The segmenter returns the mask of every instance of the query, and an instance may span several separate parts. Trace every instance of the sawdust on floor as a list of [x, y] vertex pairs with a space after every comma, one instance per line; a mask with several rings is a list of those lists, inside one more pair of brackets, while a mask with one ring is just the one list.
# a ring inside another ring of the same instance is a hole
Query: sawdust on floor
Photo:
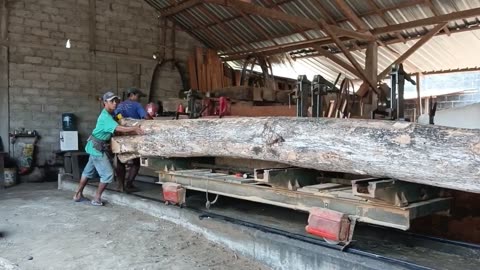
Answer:
[[149, 216], [133, 209], [110, 204], [104, 207], [93, 207], [88, 202], [78, 203], [72, 202], [70, 193], [53, 189], [24, 188], [12, 188], [0, 193], [0, 231], [3, 235], [0, 239], [0, 256], [23, 269], [250, 269], [267, 269], [266, 267], [252, 260], [239, 256], [230, 250], [207, 240], [201, 236], [173, 223]]

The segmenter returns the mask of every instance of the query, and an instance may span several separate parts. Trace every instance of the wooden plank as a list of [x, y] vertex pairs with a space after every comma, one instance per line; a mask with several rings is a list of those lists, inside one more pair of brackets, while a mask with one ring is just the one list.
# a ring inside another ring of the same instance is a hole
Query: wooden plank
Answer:
[[396, 121], [283, 117], [237, 117], [224, 119], [160, 120], [126, 120], [127, 125], [140, 124], [145, 131], [145, 135], [112, 137], [112, 147], [123, 161], [140, 156], [177, 157], [214, 156], [237, 158], [250, 158], [278, 162], [300, 167], [326, 171], [342, 172], [375, 177], [388, 177], [409, 182], [480, 193], [480, 158], [480, 129], [471, 129], [451, 128], [433, 125], [421, 125], [409, 122]]
[[198, 90], [198, 84], [196, 67], [195, 62], [195, 56], [196, 55], [192, 54], [188, 57], [188, 63], [187, 61], [189, 75], [190, 87], [191, 88], [195, 90]]
[[199, 88], [200, 91], [203, 92], [205, 88], [204, 84], [204, 80], [202, 72], [203, 58], [203, 48], [199, 47], [196, 47], [195, 50], [195, 59], [197, 75], [198, 84]]

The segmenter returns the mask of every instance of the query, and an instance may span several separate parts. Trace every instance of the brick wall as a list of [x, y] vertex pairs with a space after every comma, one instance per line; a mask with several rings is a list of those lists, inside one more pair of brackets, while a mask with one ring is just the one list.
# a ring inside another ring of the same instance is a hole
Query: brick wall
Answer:
[[[61, 113], [72, 112], [77, 116], [80, 139], [84, 141], [93, 128], [102, 105], [97, 100], [105, 90], [112, 89], [120, 94], [128, 87], [133, 86], [149, 89], [152, 74], [156, 61], [152, 59], [152, 54], [160, 50], [159, 41], [163, 30], [159, 25], [157, 12], [143, 1], [135, 0], [96, 0], [94, 17], [90, 12], [89, 0], [17, 0], [6, 3], [9, 12], [8, 26], [9, 58], [8, 62], [9, 76], [10, 132], [17, 128], [36, 129], [42, 137], [39, 143], [37, 161], [40, 166], [53, 156], [53, 152], [59, 149], [58, 135], [61, 129]], [[179, 90], [180, 78], [178, 73], [166, 68], [158, 77], [162, 87], [157, 87], [154, 94], [158, 97], [171, 96]], [[176, 31], [176, 58], [185, 63], [190, 49], [201, 44], [183, 32]], [[90, 51], [90, 17], [95, 19], [95, 51]], [[65, 48], [66, 39], [71, 39], [71, 49]], [[171, 49], [166, 49], [166, 58], [172, 58]], [[169, 39], [171, 30], [167, 29], [167, 45], [171, 43]]]

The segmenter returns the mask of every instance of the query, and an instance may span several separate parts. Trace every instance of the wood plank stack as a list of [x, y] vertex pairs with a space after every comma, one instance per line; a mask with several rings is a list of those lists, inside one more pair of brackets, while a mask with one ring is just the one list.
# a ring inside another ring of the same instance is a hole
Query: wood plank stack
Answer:
[[190, 81], [190, 87], [201, 92], [209, 92], [213, 90], [234, 85], [231, 77], [224, 75], [227, 74], [232, 74], [231, 69], [223, 64], [221, 59], [217, 55], [217, 51], [210, 49], [197, 47], [188, 59], [188, 69]]

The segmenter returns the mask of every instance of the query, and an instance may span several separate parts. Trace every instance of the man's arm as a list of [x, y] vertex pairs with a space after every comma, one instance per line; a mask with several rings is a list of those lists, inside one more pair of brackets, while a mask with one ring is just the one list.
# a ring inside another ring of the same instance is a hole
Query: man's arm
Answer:
[[116, 129], [115, 127], [115, 132], [129, 133], [132, 132], [138, 135], [140, 135], [144, 134], [144, 132], [141, 128], [140, 126], [127, 127], [125, 126], [117, 125]]
[[143, 119], [149, 120], [153, 120], [153, 119], [145, 110], [140, 103], [137, 103], [137, 112], [139, 116]]

